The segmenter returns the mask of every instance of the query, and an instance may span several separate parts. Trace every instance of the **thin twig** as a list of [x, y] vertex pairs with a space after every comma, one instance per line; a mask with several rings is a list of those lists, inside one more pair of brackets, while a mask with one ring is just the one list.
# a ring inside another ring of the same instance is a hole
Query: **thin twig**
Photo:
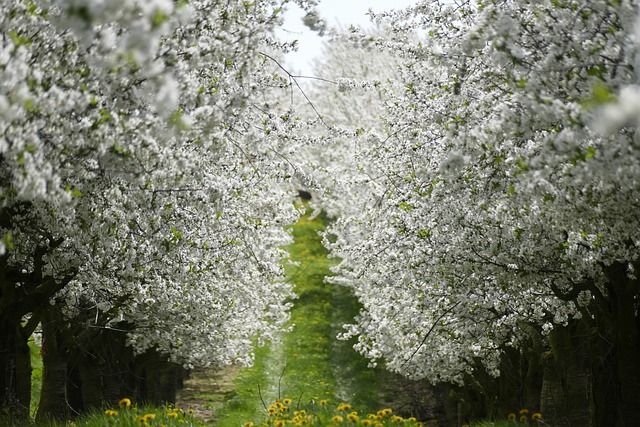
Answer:
[[258, 52], [262, 55], [271, 60], [281, 69], [285, 72], [291, 81], [293, 81], [303, 96], [316, 114], [323, 125], [329, 129], [331, 128], [324, 120], [314, 105], [299, 84], [296, 78], [310, 78], [328, 82], [334, 84], [338, 83], [329, 80], [320, 78], [294, 75], [291, 73], [273, 57], [263, 52]]
[[460, 301], [458, 301], [448, 309], [443, 312], [433, 324], [419, 345], [414, 351], [411, 355], [400, 367], [403, 367], [412, 360], [412, 359], [422, 347], [425, 343], [427, 339], [438, 323], [443, 317], [453, 310], [456, 306], [460, 304]]

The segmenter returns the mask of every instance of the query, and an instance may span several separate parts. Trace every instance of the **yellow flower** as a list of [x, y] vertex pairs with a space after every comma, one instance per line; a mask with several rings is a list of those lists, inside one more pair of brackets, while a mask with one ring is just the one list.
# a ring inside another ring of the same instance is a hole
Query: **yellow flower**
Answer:
[[144, 419], [148, 421], [148, 420], [152, 420], [156, 418], [156, 415], [151, 413], [149, 413], [144, 415]]
[[507, 417], [508, 420], [511, 421], [515, 421], [516, 419], [516, 414], [514, 413], [509, 413]]
[[417, 422], [416, 425], [416, 427], [423, 427], [423, 423], [421, 422]]
[[347, 419], [352, 422], [354, 423], [358, 421], [359, 419], [359, 417], [356, 412], [352, 412], [347, 415]]
[[243, 425], [243, 427], [254, 427], [254, 423], [252, 422], [245, 422]]
[[528, 419], [526, 415], [521, 415], [519, 419], [520, 423], [525, 424], [529, 423], [528, 422]]
[[394, 416], [391, 418], [391, 422], [399, 422], [403, 421], [403, 418], [399, 416]]
[[342, 423], [343, 421], [343, 417], [336, 415], [331, 418], [332, 422], [337, 423]]
[[119, 406], [122, 408], [126, 407], [130, 407], [131, 405], [131, 400], [128, 398], [124, 398], [119, 401]]
[[282, 403], [285, 405], [290, 405], [292, 401], [290, 400], [292, 399], [285, 398]]
[[417, 421], [415, 417], [411, 417], [405, 420], [408, 422], [415, 422]]
[[529, 410], [527, 409], [521, 409], [519, 412], [520, 415], [525, 415], [529, 413]]
[[320, 403], [319, 401], [320, 406], [325, 407], [327, 404], [327, 400], [323, 399], [321, 401], [320, 399]]
[[176, 418], [178, 417], [178, 413], [174, 411], [167, 413], [167, 417], [172, 418]]
[[275, 427], [284, 427], [285, 423], [285, 421], [281, 420], [276, 420], [274, 424]]
[[113, 410], [105, 410], [104, 414], [105, 413], [108, 416], [117, 416], [118, 414], [118, 412]]
[[351, 405], [346, 403], [342, 403], [338, 406], [337, 411], [347, 411], [351, 409]]
[[371, 424], [372, 423], [370, 419], [365, 419], [361, 421], [361, 424], [364, 426], [370, 426]]
[[379, 410], [377, 413], [381, 418], [392, 414], [393, 412], [394, 411], [390, 408], [384, 408], [386, 409]]
[[538, 421], [542, 420], [542, 414], [540, 413], [533, 413], [531, 417], [533, 421]]

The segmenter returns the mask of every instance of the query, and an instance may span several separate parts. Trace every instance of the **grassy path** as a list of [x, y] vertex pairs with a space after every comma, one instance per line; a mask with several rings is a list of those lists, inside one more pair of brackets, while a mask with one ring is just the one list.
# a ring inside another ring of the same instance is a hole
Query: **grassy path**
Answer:
[[378, 396], [379, 372], [368, 368], [366, 360], [353, 351], [351, 342], [338, 341], [335, 337], [341, 330], [342, 324], [349, 322], [358, 311], [356, 300], [347, 289], [324, 282], [325, 277], [331, 274], [329, 269], [334, 261], [327, 258], [327, 251], [322, 245], [318, 233], [325, 229], [327, 219], [321, 216], [313, 219], [306, 215], [292, 229], [295, 241], [287, 249], [295, 265], [285, 267], [289, 278], [296, 288], [297, 296], [291, 314], [292, 331], [285, 334], [280, 343], [272, 343], [262, 348], [257, 349], [255, 366], [241, 371], [236, 378], [234, 395], [219, 411], [217, 425], [238, 427], [242, 421], [258, 421], [264, 417], [268, 405], [278, 399], [290, 398], [298, 409], [319, 404], [320, 400], [327, 400], [330, 405], [348, 402], [363, 412], [376, 410], [379, 405]]

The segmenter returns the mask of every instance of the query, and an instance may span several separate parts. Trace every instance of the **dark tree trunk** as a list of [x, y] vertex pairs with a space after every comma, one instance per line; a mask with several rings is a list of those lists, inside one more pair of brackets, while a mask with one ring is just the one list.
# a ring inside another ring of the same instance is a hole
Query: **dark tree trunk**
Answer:
[[22, 412], [26, 411], [28, 415], [30, 410], [31, 396], [31, 376], [32, 372], [31, 359], [31, 352], [28, 343], [30, 332], [26, 331], [21, 327], [18, 327], [16, 335], [15, 349], [16, 359], [16, 385], [18, 401]]
[[150, 351], [138, 357], [135, 362], [140, 382], [140, 396], [141, 400], [147, 403], [155, 405], [162, 405], [168, 403], [175, 403], [176, 396], [182, 373], [182, 367], [174, 363], [168, 362], [165, 357], [153, 351]]
[[40, 421], [44, 421], [52, 418], [60, 420], [64, 418], [67, 413], [66, 389], [67, 371], [67, 356], [63, 338], [61, 324], [60, 320], [62, 315], [56, 307], [52, 307], [49, 313], [43, 317], [42, 327], [43, 337], [42, 357], [43, 363], [43, 373], [41, 394], [39, 406], [36, 419]]
[[544, 372], [541, 396], [541, 411], [547, 423], [557, 427], [588, 427], [592, 425], [591, 396], [591, 372], [587, 355], [587, 340], [581, 324], [573, 320], [567, 327], [556, 326], [550, 334], [549, 338], [552, 350], [544, 360]]
[[530, 344], [523, 349], [521, 361], [521, 370], [522, 380], [520, 398], [521, 408], [527, 409], [531, 412], [540, 412], [540, 399], [542, 387], [543, 374], [542, 357], [544, 350], [541, 332], [533, 325], [523, 322], [519, 325], [527, 334], [530, 339]]
[[640, 337], [638, 313], [640, 306], [640, 282], [636, 279], [632, 280], [628, 278], [625, 264], [615, 263], [607, 271], [610, 280], [609, 295], [611, 303], [612, 316], [615, 326], [615, 332], [612, 338], [614, 345], [613, 354], [617, 388], [617, 403], [615, 413], [616, 426], [623, 427], [640, 426]]
[[31, 371], [30, 350], [28, 346], [28, 338], [24, 337], [24, 332], [20, 324], [12, 319], [4, 318], [0, 325], [0, 366], [2, 370], [0, 377], [0, 414], [15, 420], [27, 420], [29, 416], [29, 411], [31, 399]]

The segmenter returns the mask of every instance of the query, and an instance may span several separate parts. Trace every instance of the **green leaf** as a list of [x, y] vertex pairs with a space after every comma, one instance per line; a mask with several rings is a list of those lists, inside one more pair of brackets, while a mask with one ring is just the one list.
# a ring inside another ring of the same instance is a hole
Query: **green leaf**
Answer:
[[3, 242], [8, 249], [10, 250], [14, 250], [14, 244], [12, 238], [12, 234], [11, 232], [7, 232], [7, 233], [3, 239]]
[[593, 99], [596, 103], [600, 104], [604, 104], [609, 103], [615, 101], [615, 97], [610, 90], [604, 83], [600, 82], [596, 82], [593, 86], [592, 91], [593, 95]]

